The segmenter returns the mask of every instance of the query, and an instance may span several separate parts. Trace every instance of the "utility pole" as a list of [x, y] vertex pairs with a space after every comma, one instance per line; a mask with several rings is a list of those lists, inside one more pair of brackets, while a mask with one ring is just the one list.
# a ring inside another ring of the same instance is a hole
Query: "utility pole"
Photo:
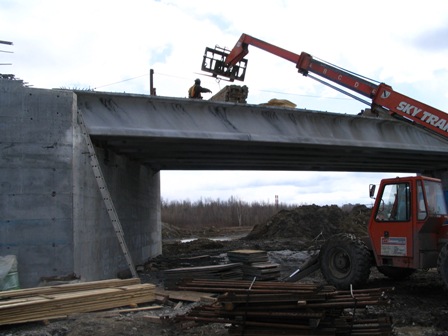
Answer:
[[156, 94], [156, 90], [153, 85], [153, 81], [154, 71], [153, 69], [150, 69], [149, 77], [150, 79], [150, 95], [154, 95], [155, 96]]

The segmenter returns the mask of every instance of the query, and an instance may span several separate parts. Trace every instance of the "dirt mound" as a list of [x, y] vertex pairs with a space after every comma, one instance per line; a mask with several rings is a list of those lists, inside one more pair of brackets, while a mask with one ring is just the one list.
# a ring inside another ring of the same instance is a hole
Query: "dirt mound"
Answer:
[[186, 230], [182, 229], [178, 227], [177, 226], [162, 222], [162, 238], [163, 240], [168, 239], [179, 239], [184, 238], [189, 236], [191, 234]]
[[168, 256], [178, 256], [182, 254], [187, 255], [191, 255], [192, 253], [199, 254], [203, 253], [204, 251], [211, 250], [215, 250], [222, 249], [224, 246], [222, 242], [216, 241], [211, 240], [203, 238], [198, 238], [200, 239], [193, 240], [189, 242], [179, 242], [167, 243], [163, 245], [163, 255]]
[[346, 211], [335, 205], [328, 206], [308, 205], [304, 205], [292, 210], [282, 210], [269, 219], [265, 224], [260, 225], [256, 225], [246, 238], [254, 240], [272, 238], [290, 238], [294, 237], [300, 242], [306, 242], [314, 239], [321, 234], [325, 237], [341, 232], [354, 233], [358, 235], [365, 235], [367, 231], [367, 226], [370, 215], [370, 209], [363, 205], [355, 205], [350, 211]]
[[[282, 210], [270, 218], [264, 224], [254, 226], [252, 230], [248, 228], [198, 228], [194, 230], [184, 230], [172, 225], [164, 224], [163, 229], [164, 244], [162, 253], [164, 257], [177, 257], [181, 255], [188, 256], [206, 254], [224, 253], [230, 250], [243, 248], [252, 249], [261, 249], [267, 251], [276, 251], [284, 249], [298, 250], [312, 248], [319, 245], [325, 239], [336, 233], [353, 233], [359, 236], [367, 236], [367, 226], [371, 210], [363, 205], [357, 205], [342, 209], [336, 205], [330, 206], [306, 205], [290, 210]], [[233, 235], [238, 238], [227, 240], [210, 240], [205, 237], [229, 237]], [[192, 238], [191, 241], [181, 243], [179, 239]], [[319, 243], [311, 242], [319, 236]]]

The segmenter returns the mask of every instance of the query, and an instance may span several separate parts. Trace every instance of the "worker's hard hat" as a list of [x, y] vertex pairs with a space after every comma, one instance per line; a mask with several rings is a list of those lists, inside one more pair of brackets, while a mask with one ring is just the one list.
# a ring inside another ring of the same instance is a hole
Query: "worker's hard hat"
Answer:
[[198, 79], [195, 79], [195, 84], [200, 84], [201, 83], [200, 79], [196, 78]]

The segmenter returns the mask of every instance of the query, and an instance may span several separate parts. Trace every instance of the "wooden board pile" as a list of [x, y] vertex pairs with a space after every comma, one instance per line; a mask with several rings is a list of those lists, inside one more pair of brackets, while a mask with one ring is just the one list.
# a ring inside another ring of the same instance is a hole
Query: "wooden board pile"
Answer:
[[364, 309], [368, 306], [379, 305], [386, 305], [390, 303], [388, 295], [392, 288], [378, 288], [362, 290], [340, 291], [331, 286], [321, 286], [310, 284], [271, 282], [259, 282], [241, 281], [237, 282], [219, 281], [203, 281], [196, 280], [184, 284], [183, 289], [220, 293], [215, 304], [200, 306], [196, 307], [186, 314], [178, 317], [178, 322], [193, 321], [200, 323], [221, 323], [230, 324], [229, 335], [236, 335], [256, 336], [263, 335], [349, 335], [353, 336], [370, 335], [378, 335], [389, 336], [393, 334], [391, 318], [387, 315], [373, 314]]
[[181, 283], [186, 280], [197, 279], [229, 279], [241, 280], [243, 275], [242, 270], [242, 263], [230, 263], [232, 264], [217, 265], [203, 266], [179, 268], [166, 270], [164, 272], [164, 287], [167, 289], [176, 289], [179, 283]]
[[217, 93], [210, 98], [210, 100], [215, 101], [221, 101], [239, 103], [247, 103], [248, 92], [248, 88], [246, 85], [242, 86], [236, 85], [227, 85]]
[[258, 250], [254, 250], [244, 249], [242, 250], [237, 250], [226, 252], [230, 262], [238, 262], [242, 263], [243, 279], [249, 280], [255, 277], [259, 280], [277, 280], [280, 275], [280, 264], [270, 262], [266, 251]]
[[0, 292], [0, 325], [5, 325], [61, 318], [71, 314], [97, 311], [115, 308], [125, 306], [132, 306], [143, 303], [147, 303], [155, 301], [155, 285], [151, 284], [141, 284], [140, 279], [135, 278], [124, 280], [117, 279], [42, 287], [6, 291]]

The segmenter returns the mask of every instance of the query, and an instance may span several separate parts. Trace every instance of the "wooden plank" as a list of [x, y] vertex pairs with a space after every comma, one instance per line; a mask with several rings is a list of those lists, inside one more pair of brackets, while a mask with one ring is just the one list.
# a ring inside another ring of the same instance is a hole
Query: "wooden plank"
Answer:
[[193, 267], [179, 268], [171, 269], [164, 271], [164, 274], [179, 273], [184, 272], [188, 273], [193, 272], [199, 271], [197, 272], [204, 271], [209, 272], [214, 271], [218, 271], [230, 269], [235, 267], [239, 267], [242, 265], [239, 263], [233, 263], [231, 264], [217, 265], [201, 266]]
[[163, 306], [158, 305], [156, 306], [142, 307], [126, 309], [122, 309], [118, 310], [118, 313], [123, 313], [134, 312], [145, 311], [159, 309], [163, 308]]
[[228, 254], [241, 254], [245, 255], [262, 254], [262, 255], [266, 254], [266, 251], [261, 250], [249, 249], [241, 249], [237, 250], [233, 250], [228, 252]]
[[145, 320], [146, 320], [153, 323], [158, 323], [156, 324], [162, 323], [162, 318], [161, 320], [160, 316], [144, 316]]
[[112, 279], [95, 281], [75, 283], [69, 284], [65, 284], [53, 286], [42, 287], [38, 287], [23, 289], [4, 291], [0, 291], [0, 299], [5, 299], [29, 296], [44, 295], [57, 293], [70, 292], [86, 289], [95, 288], [95, 289], [113, 287], [124, 286], [136, 284], [140, 284], [141, 283], [140, 279], [136, 278], [129, 279]]
[[215, 294], [211, 293], [207, 293], [194, 291], [183, 291], [167, 290], [157, 287], [154, 294], [159, 295], [168, 296], [170, 299], [175, 300], [192, 302], [196, 302], [203, 301], [207, 296], [210, 300], [214, 300], [214, 298]]

